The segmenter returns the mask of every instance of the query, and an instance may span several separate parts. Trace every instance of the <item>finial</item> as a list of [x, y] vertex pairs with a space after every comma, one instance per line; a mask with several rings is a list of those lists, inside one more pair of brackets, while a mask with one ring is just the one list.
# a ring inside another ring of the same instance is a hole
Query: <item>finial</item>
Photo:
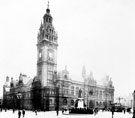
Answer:
[[84, 65], [83, 64], [82, 73], [82, 77], [85, 78], [86, 74], [86, 70]]
[[49, 10], [49, 0], [48, 3], [47, 7]]
[[42, 22], [42, 18], [41, 20], [41, 28], [43, 24]]

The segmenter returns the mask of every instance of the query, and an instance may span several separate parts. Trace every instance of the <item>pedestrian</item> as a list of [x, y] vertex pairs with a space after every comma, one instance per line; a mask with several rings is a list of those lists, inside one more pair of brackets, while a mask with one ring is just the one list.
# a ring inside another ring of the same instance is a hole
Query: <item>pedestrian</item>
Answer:
[[13, 107], [13, 112], [14, 114], [15, 110]]
[[35, 114], [37, 115], [37, 110], [35, 110]]
[[114, 108], [112, 108], [112, 118], [113, 118], [114, 112]]
[[18, 118], [22, 117], [21, 116], [21, 111], [19, 109], [18, 114]]
[[96, 115], [96, 108], [94, 108], [94, 115]]
[[125, 113], [125, 107], [124, 109], [124, 115]]
[[64, 112], [64, 108], [62, 106], [62, 115]]
[[56, 111], [58, 117], [59, 114], [59, 109], [57, 107]]
[[25, 114], [25, 109], [22, 110], [23, 118], [24, 118]]

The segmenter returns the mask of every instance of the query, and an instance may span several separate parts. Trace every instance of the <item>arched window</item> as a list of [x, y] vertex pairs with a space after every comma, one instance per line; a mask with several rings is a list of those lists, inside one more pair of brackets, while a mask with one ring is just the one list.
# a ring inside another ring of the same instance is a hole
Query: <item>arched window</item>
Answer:
[[71, 105], [74, 105], [74, 100], [71, 100]]
[[63, 99], [63, 105], [67, 105], [67, 99]]
[[48, 18], [46, 16], [46, 22], [48, 22]]
[[51, 23], [51, 18], [49, 18], [49, 22]]
[[46, 35], [47, 40], [48, 39], [48, 35]]

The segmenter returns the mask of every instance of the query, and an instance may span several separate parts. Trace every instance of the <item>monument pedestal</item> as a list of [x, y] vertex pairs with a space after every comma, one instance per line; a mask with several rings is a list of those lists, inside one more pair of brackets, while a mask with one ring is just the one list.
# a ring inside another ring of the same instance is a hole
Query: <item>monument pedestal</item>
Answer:
[[74, 108], [70, 109], [70, 113], [72, 113], [75, 114], [73, 113], [80, 114], [93, 114], [93, 109], [87, 108], [85, 107], [84, 98], [79, 98], [76, 100], [76, 104]]
[[78, 98], [77, 100], [77, 104], [78, 104], [77, 108], [84, 108], [84, 98]]

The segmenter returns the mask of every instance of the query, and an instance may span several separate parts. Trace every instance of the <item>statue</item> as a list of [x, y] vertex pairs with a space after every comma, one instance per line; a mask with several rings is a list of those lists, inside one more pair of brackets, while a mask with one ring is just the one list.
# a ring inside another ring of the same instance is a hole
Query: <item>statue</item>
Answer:
[[78, 96], [80, 99], [82, 96], [82, 90], [80, 88]]

